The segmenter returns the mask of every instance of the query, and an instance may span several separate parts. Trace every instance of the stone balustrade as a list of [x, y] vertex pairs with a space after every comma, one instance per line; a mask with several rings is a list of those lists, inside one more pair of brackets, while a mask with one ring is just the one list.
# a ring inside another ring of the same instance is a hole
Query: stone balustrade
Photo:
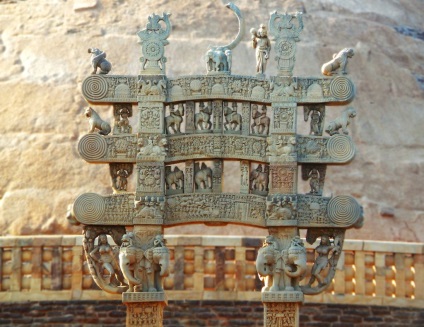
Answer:
[[[82, 244], [82, 236], [65, 236], [0, 237], [0, 302], [93, 300], [120, 300], [122, 295], [106, 293], [98, 288], [93, 281], [84, 258]], [[260, 301], [262, 284], [256, 272], [255, 263], [258, 248], [262, 246], [263, 239], [234, 236], [188, 236], [166, 235], [167, 244], [171, 252], [171, 274], [164, 282], [169, 300], [185, 300]], [[313, 296], [306, 296], [305, 302], [374, 305], [408, 307], [424, 307], [424, 243], [411, 243], [345, 240], [343, 252], [334, 281], [326, 292]], [[313, 265], [315, 245], [307, 245], [309, 268]], [[303, 284], [310, 279], [306, 274]]]

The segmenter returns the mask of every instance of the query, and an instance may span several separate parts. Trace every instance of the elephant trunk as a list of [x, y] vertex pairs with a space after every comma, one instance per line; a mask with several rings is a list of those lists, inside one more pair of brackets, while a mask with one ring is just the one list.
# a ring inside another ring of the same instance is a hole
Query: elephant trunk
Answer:
[[307, 266], [306, 261], [306, 257], [305, 260], [297, 260], [292, 263], [296, 266], [296, 270], [292, 272], [287, 269], [285, 269], [285, 274], [290, 277], [292, 278], [296, 278], [302, 276], [306, 271]]
[[153, 259], [160, 267], [160, 271], [159, 275], [162, 277], [168, 276], [169, 274], [169, 252], [168, 248], [164, 247], [153, 248]]
[[119, 263], [122, 273], [124, 277], [129, 283], [137, 285], [141, 283], [142, 282], [133, 275], [135, 274], [130, 271], [134, 271], [134, 267], [130, 267], [135, 263], [135, 254], [129, 253], [129, 251], [122, 251], [122, 249], [119, 255]]

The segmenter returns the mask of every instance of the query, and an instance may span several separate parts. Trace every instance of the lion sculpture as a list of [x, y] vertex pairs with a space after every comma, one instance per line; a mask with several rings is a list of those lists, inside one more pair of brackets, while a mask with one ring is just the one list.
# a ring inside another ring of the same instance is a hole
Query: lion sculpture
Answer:
[[89, 133], [93, 133], [97, 128], [99, 131], [98, 133], [102, 135], [108, 135], [111, 131], [111, 127], [107, 122], [103, 121], [95, 110], [88, 106], [85, 110], [85, 115], [88, 119], [89, 117], [89, 122], [90, 128]]
[[337, 53], [338, 54], [333, 54], [333, 59], [322, 66], [321, 71], [323, 75], [330, 76], [337, 73], [338, 73], [339, 70], [342, 74], [347, 74], [346, 69], [347, 63], [349, 58], [353, 57], [355, 51], [351, 48], [346, 48]]
[[103, 51], [97, 48], [89, 48], [87, 53], [91, 53], [91, 62], [93, 69], [92, 74], [96, 74], [97, 73], [97, 69], [100, 69], [100, 74], [108, 74], [110, 71], [112, 67], [110, 62], [104, 58], [106, 58], [106, 53]]
[[331, 136], [335, 134], [339, 134], [339, 129], [341, 128], [343, 133], [348, 136], [348, 132], [347, 127], [350, 123], [350, 120], [356, 116], [356, 110], [352, 107], [348, 107], [343, 111], [341, 116], [338, 117], [334, 120], [329, 123], [325, 131]]

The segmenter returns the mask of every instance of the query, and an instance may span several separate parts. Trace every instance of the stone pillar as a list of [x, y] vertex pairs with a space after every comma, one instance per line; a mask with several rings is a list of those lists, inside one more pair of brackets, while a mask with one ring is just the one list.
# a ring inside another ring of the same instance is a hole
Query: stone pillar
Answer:
[[126, 327], [137, 327], [141, 326], [146, 327], [163, 327], [163, 311], [167, 303], [166, 297], [165, 293], [145, 293], [140, 292], [136, 293], [122, 293], [122, 302], [127, 306]]

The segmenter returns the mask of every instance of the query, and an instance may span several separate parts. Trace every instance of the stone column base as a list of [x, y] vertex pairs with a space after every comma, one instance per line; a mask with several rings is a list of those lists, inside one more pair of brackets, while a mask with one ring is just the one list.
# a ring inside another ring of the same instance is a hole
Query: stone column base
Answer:
[[126, 292], [122, 294], [122, 302], [127, 306], [126, 327], [133, 327], [140, 326], [147, 327], [163, 327], [163, 312], [164, 308], [167, 304], [167, 299], [164, 292]]
[[304, 298], [302, 292], [294, 291], [282, 291], [280, 292], [262, 292], [262, 301], [264, 305], [264, 327], [299, 327], [299, 308]]

